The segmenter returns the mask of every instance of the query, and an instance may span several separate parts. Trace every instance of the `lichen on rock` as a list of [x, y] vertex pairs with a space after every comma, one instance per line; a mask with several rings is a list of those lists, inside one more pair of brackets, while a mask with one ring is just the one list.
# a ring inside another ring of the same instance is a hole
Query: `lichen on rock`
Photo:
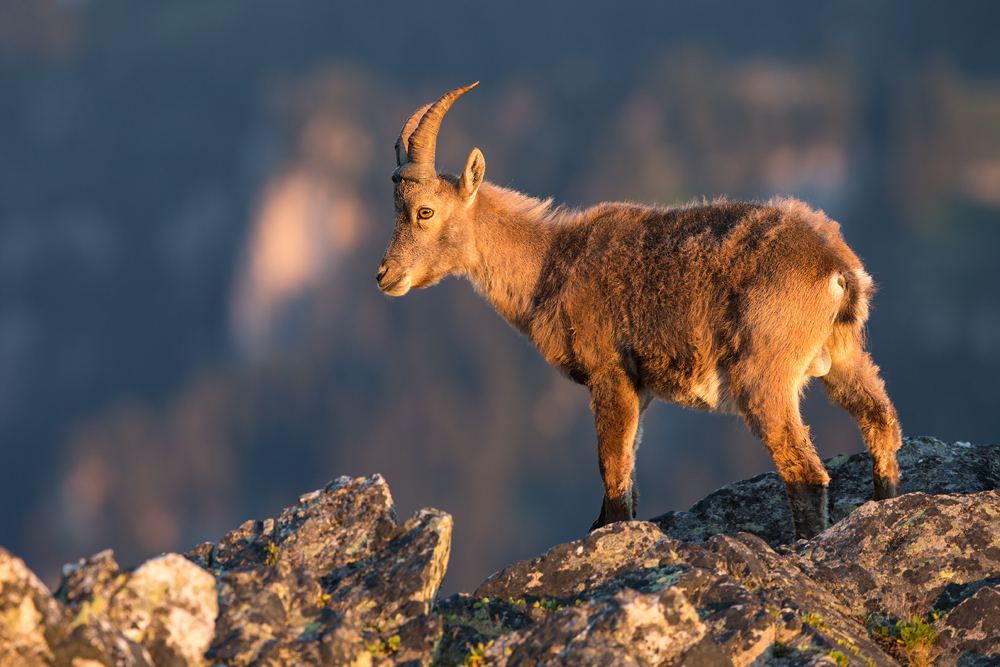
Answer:
[[[671, 511], [652, 519], [670, 536], [680, 540], [700, 542], [717, 533], [751, 532], [773, 546], [793, 542], [791, 517], [783, 482], [776, 472], [768, 472], [723, 487], [694, 504], [688, 511]], [[949, 444], [930, 437], [904, 438], [897, 456], [901, 473], [900, 493], [905, 494], [920, 492], [930, 494], [968, 494], [1000, 488], [1000, 445]], [[836, 523], [861, 506], [871, 501], [872, 493], [871, 456], [866, 452], [850, 455], [840, 454], [823, 461], [831, 477], [828, 491], [831, 523]]]
[[853, 613], [888, 612], [898, 617], [925, 615], [931, 608], [947, 612], [955, 603], [944, 592], [958, 586], [1000, 576], [1000, 492], [987, 491], [978, 494], [934, 496], [916, 492], [883, 502], [865, 504], [844, 521], [832, 527], [813, 540], [796, 545], [800, 565], [805, 573], [835, 593]]
[[399, 525], [388, 488], [380, 475], [367, 478], [339, 478], [320, 491], [307, 494], [275, 520], [248, 523], [223, 538], [209, 563], [219, 582], [220, 614], [210, 657], [234, 665], [248, 665], [271, 661], [281, 664], [310, 663], [334, 660], [350, 662], [410, 660], [428, 662], [443, 630], [439, 616], [428, 616], [447, 566], [453, 520], [448, 514], [426, 508]]
[[108, 616], [127, 638], [146, 647], [155, 664], [198, 666], [204, 664], [204, 655], [214, 635], [218, 604], [214, 576], [178, 554], [166, 554], [143, 564], [133, 572], [108, 602]]
[[590, 665], [780, 667], [832, 665], [864, 667], [933, 664], [943, 667], [1000, 666], [1000, 458], [1000, 446], [947, 445], [931, 438], [907, 439], [899, 455], [906, 495], [883, 502], [870, 502], [870, 462], [865, 454], [829, 458], [833, 526], [812, 540], [793, 543], [781, 479], [770, 473], [724, 487], [685, 512], [668, 513], [654, 520], [612, 524], [495, 573], [474, 592], [436, 599], [450, 553], [452, 517], [429, 508], [400, 523], [383, 478], [341, 478], [305, 496], [275, 519], [248, 521], [216, 543], [203, 543], [184, 556], [168, 554], [122, 571], [109, 550], [68, 566], [54, 598], [20, 560], [0, 548], [0, 665], [11, 666], [99, 667], [227, 665], [476, 666]]
[[51, 646], [52, 628], [60, 626], [63, 614], [59, 606], [51, 597], [47, 588], [21, 561], [0, 546], [0, 655], [5, 666], [16, 667], [41, 664], [46, 664], [55, 658]]

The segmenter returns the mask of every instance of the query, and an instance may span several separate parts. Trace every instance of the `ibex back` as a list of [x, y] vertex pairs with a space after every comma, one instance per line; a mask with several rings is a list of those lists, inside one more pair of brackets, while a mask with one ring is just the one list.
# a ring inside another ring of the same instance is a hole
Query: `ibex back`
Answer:
[[485, 159], [474, 148], [460, 177], [437, 173], [434, 166], [436, 136], [445, 111], [473, 85], [453, 90], [408, 118], [396, 143], [397, 169], [393, 172], [396, 226], [377, 275], [381, 290], [396, 297], [455, 273], [466, 276], [507, 321], [529, 338], [552, 365], [590, 389], [598, 439], [599, 465], [605, 488], [604, 502], [593, 528], [635, 517], [638, 498], [633, 469], [641, 416], [654, 397], [692, 407], [740, 414], [769, 450], [786, 485], [797, 538], [810, 538], [827, 527], [827, 473], [812, 445], [799, 408], [801, 394], [810, 377], [820, 377], [829, 396], [856, 418], [873, 461], [874, 499], [895, 497], [900, 479], [894, 452], [900, 447], [900, 428], [877, 369], [864, 348], [864, 329], [873, 282], [841, 237], [837, 223], [797, 200], [779, 199], [764, 203], [715, 203], [675, 208], [656, 208], [627, 203], [605, 203], [582, 211], [568, 211], [484, 181]]

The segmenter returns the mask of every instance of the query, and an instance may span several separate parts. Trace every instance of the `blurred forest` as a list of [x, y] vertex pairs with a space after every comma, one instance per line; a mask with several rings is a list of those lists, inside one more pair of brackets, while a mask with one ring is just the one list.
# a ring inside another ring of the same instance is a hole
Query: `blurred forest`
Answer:
[[[666, 204], [699, 198], [797, 195], [836, 219], [880, 286], [868, 333], [906, 434], [996, 443], [1000, 427], [1000, 129], [1000, 5], [973, 1], [883, 0], [808, 3], [785, 1], [503, 3], [198, 0], [172, 2], [0, 0], [0, 540], [53, 586], [64, 563], [112, 546], [123, 565], [213, 539], [249, 518], [266, 518], [339, 475], [385, 475], [403, 519], [425, 505], [451, 512], [457, 521], [445, 593], [472, 589], [495, 569], [586, 533], [599, 509], [601, 492], [587, 391], [562, 378], [464, 283], [455, 280], [393, 300], [378, 292], [374, 273], [392, 230], [393, 143], [408, 114], [455, 86], [482, 80], [445, 118], [438, 144], [438, 168], [457, 172], [474, 146], [483, 149], [491, 181], [579, 207], [614, 198]], [[656, 404], [648, 413], [639, 457], [640, 519], [688, 506], [719, 486], [774, 468], [740, 420]], [[863, 450], [857, 427], [816, 385], [809, 391], [804, 412], [822, 456]]]

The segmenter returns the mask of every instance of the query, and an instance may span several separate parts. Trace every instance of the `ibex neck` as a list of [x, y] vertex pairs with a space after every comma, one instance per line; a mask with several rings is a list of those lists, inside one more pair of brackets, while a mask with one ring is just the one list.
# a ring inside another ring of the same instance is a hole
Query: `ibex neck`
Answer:
[[551, 244], [554, 230], [553, 212], [549, 202], [539, 200], [484, 182], [477, 195], [475, 219], [475, 259], [468, 271], [469, 277], [478, 291], [484, 295], [504, 318], [522, 332], [526, 334], [535, 287]]

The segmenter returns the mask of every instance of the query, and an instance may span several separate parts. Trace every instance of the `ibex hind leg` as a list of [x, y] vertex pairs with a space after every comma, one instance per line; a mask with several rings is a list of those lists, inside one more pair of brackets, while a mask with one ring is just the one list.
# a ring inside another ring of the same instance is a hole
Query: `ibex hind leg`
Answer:
[[821, 380], [832, 401], [843, 407], [858, 422], [867, 448], [872, 458], [873, 478], [873, 499], [878, 500], [896, 497], [899, 492], [899, 471], [895, 453], [901, 445], [901, 432], [895, 409], [887, 396], [877, 367], [863, 349], [860, 332], [844, 327], [836, 329], [829, 343], [832, 360], [830, 371]]
[[802, 423], [799, 409], [797, 388], [780, 388], [755, 386], [756, 392], [739, 396], [737, 400], [748, 427], [767, 447], [786, 486], [786, 492], [791, 508], [795, 539], [809, 539], [826, 529], [828, 512], [827, 487], [830, 478], [810, 441], [807, 427]]

